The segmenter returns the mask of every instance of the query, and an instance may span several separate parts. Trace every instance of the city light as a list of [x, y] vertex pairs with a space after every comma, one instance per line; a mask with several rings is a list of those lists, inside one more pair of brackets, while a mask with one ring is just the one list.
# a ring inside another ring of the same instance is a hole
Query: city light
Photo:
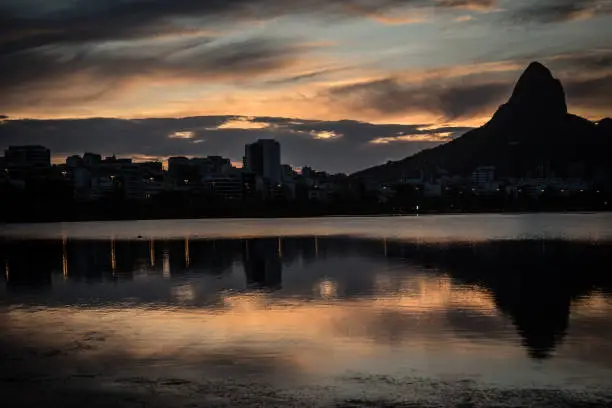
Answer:
[[[254, 210], [268, 213], [275, 206], [251, 206], [249, 202], [271, 203], [278, 200], [296, 204], [287, 208], [298, 213], [310, 213], [309, 205], [297, 205], [317, 202], [322, 213], [353, 202], [357, 205], [346, 213], [354, 214], [355, 209], [360, 208], [367, 212], [400, 213], [420, 211], [423, 206], [415, 200], [431, 199], [431, 210], [443, 212], [460, 207], [462, 211], [481, 210], [488, 208], [515, 210], [524, 206], [523, 200], [531, 199], [534, 206], [543, 210], [552, 203], [544, 199], [546, 191], [557, 191], [559, 202], [566, 200], [568, 207], [592, 205], [601, 207], [608, 191], [585, 186], [588, 181], [556, 178], [547, 179], [527, 177], [513, 179], [495, 176], [495, 166], [479, 166], [471, 174], [428, 174], [423, 170], [418, 178], [402, 176], [395, 180], [369, 180], [343, 174], [332, 174], [305, 166], [298, 173], [293, 166], [281, 164], [280, 143], [270, 138], [245, 145], [247, 150], [242, 167], [236, 167], [231, 159], [218, 156], [196, 157], [168, 157], [166, 169], [160, 161], [134, 162], [129, 158], [106, 157], [93, 153], [69, 156], [64, 164], [48, 164], [50, 180], [56, 181], [52, 175], [61, 173], [66, 187], [72, 187], [72, 194], [67, 194], [64, 202], [56, 208], [68, 208], [76, 203], [76, 214], [81, 210], [81, 203], [109, 200], [119, 200], [134, 203], [135, 213], [139, 202], [146, 204], [152, 215], [168, 213], [154, 207], [165, 201], [161, 198], [180, 191], [175, 217], [183, 209], [194, 206], [196, 216], [212, 215], [216, 211], [238, 216]], [[27, 185], [27, 178], [20, 178], [22, 170], [12, 171], [8, 165], [0, 167], [0, 182], [23, 186]], [[216, 201], [229, 203], [244, 201], [244, 205], [211, 206], [206, 203]], [[588, 191], [602, 198], [596, 203], [585, 203]], [[501, 203], [488, 202], [488, 197], [501, 198], [502, 191], [508, 194], [507, 200]], [[579, 195], [581, 201], [579, 205], [568, 200], [568, 196]], [[33, 171], [40, 172], [40, 162], [32, 163]], [[48, 152], [44, 147], [32, 146], [34, 150]], [[451, 202], [453, 197], [463, 202], [460, 206]], [[10, 178], [5, 176], [1, 171], [10, 172]], [[560, 183], [572, 187], [559, 188]]]

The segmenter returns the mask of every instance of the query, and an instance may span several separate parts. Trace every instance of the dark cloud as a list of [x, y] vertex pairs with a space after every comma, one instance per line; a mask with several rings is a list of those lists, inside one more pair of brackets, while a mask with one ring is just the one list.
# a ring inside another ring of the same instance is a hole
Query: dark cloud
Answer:
[[[55, 156], [91, 151], [109, 155], [165, 157], [175, 155], [194, 155], [198, 156], [219, 154], [240, 161], [246, 144], [260, 138], [276, 138], [282, 145], [283, 161], [298, 166], [308, 165], [334, 172], [350, 172], [393, 159], [399, 159], [423, 149], [440, 144], [440, 142], [423, 140], [423, 136], [438, 132], [449, 132], [458, 134], [468, 129], [460, 128], [423, 129], [428, 125], [380, 125], [351, 121], [328, 122], [278, 118], [253, 118], [255, 122], [268, 123], [268, 127], [261, 129], [230, 129], [218, 128], [221, 124], [237, 118], [228, 116], [205, 116], [178, 119], [158, 118], [132, 120], [110, 119], [54, 120], [8, 120], [0, 126], [0, 150], [12, 144], [42, 144], [50, 148]], [[405, 136], [403, 143], [373, 144], [373, 140], [386, 137], [395, 137], [401, 134]], [[170, 138], [174, 132], [192, 132], [193, 138]], [[338, 136], [330, 139], [316, 138], [320, 132], [333, 132]], [[415, 136], [416, 141], [410, 142], [410, 135]]]
[[[412, 114], [419, 111], [438, 115], [446, 120], [465, 119], [481, 115], [492, 115], [498, 107], [508, 99], [521, 72], [514, 70], [513, 66], [527, 66], [532, 56], [517, 56], [510, 61], [501, 61], [500, 64], [507, 64], [508, 68], [500, 72], [483, 68], [481, 72], [473, 72], [466, 75], [458, 74], [438, 77], [434, 80], [410, 81], [406, 82], [400, 77], [389, 77], [372, 81], [339, 86], [330, 89], [319, 95], [320, 99], [331, 106], [344, 106], [346, 110], [358, 113], [376, 113], [382, 115]], [[589, 108], [603, 110], [612, 110], [612, 103], [610, 83], [612, 76], [612, 49], [595, 49], [575, 53], [545, 56], [540, 60], [552, 70], [554, 75], [560, 79], [565, 88], [568, 104], [573, 108]]]
[[57, 1], [55, 9], [47, 10], [40, 2], [26, 1], [0, 5], [0, 54], [35, 48], [47, 45], [86, 43], [110, 40], [142, 38], [193, 32], [193, 26], [180, 22], [181, 19], [199, 19], [198, 28], [211, 27], [220, 22], [267, 19], [286, 14], [311, 14], [327, 18], [351, 18], [372, 16], [398, 8], [407, 6], [422, 7], [433, 6], [447, 8], [487, 8], [495, 4], [495, 0], [340, 0], [336, 1], [320, 0], [234, 0], [212, 1], [188, 0], [95, 0]]
[[612, 111], [612, 73], [600, 77], [581, 79], [575, 79], [567, 82], [565, 88], [568, 99], [578, 105], [594, 108], [606, 109]]
[[579, 72], [591, 72], [604, 71], [612, 69], [612, 49], [596, 49], [594, 50], [588, 50], [584, 52], [564, 55], [553, 57], [545, 62], [553, 68], [561, 70], [575, 70]]
[[292, 124], [288, 126], [291, 130], [308, 133], [315, 132], [332, 132], [337, 134], [350, 135], [352, 140], [360, 142], [370, 142], [376, 139], [385, 137], [408, 136], [418, 137], [441, 133], [452, 133], [457, 135], [471, 129], [462, 127], [439, 127], [432, 130], [426, 125], [374, 124], [363, 122], [347, 120], [341, 121], [312, 121], [301, 124]]
[[472, 115], [490, 111], [491, 107], [495, 107], [502, 103], [511, 90], [511, 84], [503, 82], [463, 82], [458, 79], [450, 79], [441, 84], [430, 82], [416, 84], [406, 84], [394, 78], [389, 78], [370, 82], [338, 87], [331, 89], [326, 96], [336, 103], [341, 103], [359, 110], [369, 111], [373, 110], [382, 113], [390, 114], [408, 112], [420, 110], [436, 113], [448, 119], [466, 118]]
[[281, 85], [297, 83], [307, 80], [311, 79], [325, 76], [329, 74], [337, 73], [345, 70], [347, 68], [327, 68], [323, 69], [314, 71], [303, 74], [295, 75], [271, 80], [264, 83], [265, 86], [272, 85]]
[[300, 50], [296, 43], [270, 38], [252, 38], [241, 42], [219, 43], [194, 43], [189, 41], [166, 51], [162, 49], [148, 49], [145, 45], [138, 50], [116, 50], [112, 52], [101, 49], [84, 47], [30, 51], [25, 51], [11, 55], [0, 55], [0, 90], [4, 93], [0, 105], [1, 109], [14, 109], [35, 104], [74, 103], [94, 100], [105, 96], [109, 93], [121, 92], [126, 84], [134, 78], [188, 79], [196, 78], [201, 81], [223, 80], [243, 80], [255, 78], [291, 65], [298, 57]]
[[[365, 14], [369, 11], [384, 10], [408, 4], [424, 3], [429, 0], [345, 0], [334, 2], [323, 0], [236, 0], [214, 1], [184, 0], [82, 0], [45, 3], [26, 1], [0, 3], [0, 92], [4, 93], [0, 107], [16, 109], [26, 106], [88, 101], [107, 96], [109, 92], [121, 91], [124, 81], [134, 77], [154, 76], [172, 79], [213, 77], [232, 80], [250, 78], [285, 66], [298, 56], [306, 52], [304, 47], [298, 48], [287, 39], [253, 38], [230, 42], [218, 35], [214, 28], [226, 29], [239, 21], [265, 19], [288, 13], [308, 13], [331, 18], [335, 16], [354, 17], [356, 13], [348, 8], [358, 4]], [[285, 81], [300, 81], [320, 73], [297, 73]], [[70, 87], [78, 87], [78, 92], [67, 95]], [[164, 36], [168, 37], [162, 42], [149, 40]], [[108, 47], [108, 41], [115, 41], [112, 47]]]
[[540, 0], [538, 1], [533, 1], [531, 5], [516, 12], [515, 19], [519, 21], [530, 21], [542, 23], [556, 23], [563, 22], [600, 15], [608, 14], [612, 13], [612, 3], [608, 0]]

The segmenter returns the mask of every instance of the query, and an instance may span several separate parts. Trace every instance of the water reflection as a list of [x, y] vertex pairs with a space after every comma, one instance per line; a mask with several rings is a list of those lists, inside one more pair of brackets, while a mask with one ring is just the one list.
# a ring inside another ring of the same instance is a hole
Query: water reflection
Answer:
[[[489, 327], [491, 320], [484, 317], [501, 313], [509, 317], [531, 359], [549, 358], [567, 334], [573, 301], [585, 298], [597, 287], [605, 292], [611, 288], [612, 246], [606, 243], [555, 241], [502, 241], [474, 244], [424, 244], [397, 241], [330, 237], [272, 237], [240, 240], [108, 240], [8, 241], [0, 246], [0, 255], [5, 261], [5, 276], [7, 296], [2, 302], [52, 306], [119, 303], [129, 300], [136, 303], [173, 304], [219, 308], [228, 304], [228, 293], [268, 292], [272, 300], [293, 299], [330, 301], [339, 300], [351, 307], [368, 305], [381, 311], [362, 335], [393, 342], [410, 336], [415, 329], [411, 312], [423, 315], [444, 312], [446, 324], [463, 336], [485, 338], [499, 334]], [[351, 330], [350, 337], [359, 331], [351, 324], [338, 323], [336, 329], [341, 332]], [[108, 284], [126, 285], [136, 279], [136, 283], [113, 290]], [[78, 286], [79, 282], [99, 285]]]

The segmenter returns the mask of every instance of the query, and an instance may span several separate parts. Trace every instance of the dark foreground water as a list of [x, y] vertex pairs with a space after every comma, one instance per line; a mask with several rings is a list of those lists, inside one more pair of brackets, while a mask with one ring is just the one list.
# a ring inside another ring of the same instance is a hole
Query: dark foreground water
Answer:
[[285, 220], [165, 221], [0, 226], [0, 265], [4, 271], [0, 291], [0, 406], [124, 407], [293, 406], [356, 407], [386, 406], [415, 407], [612, 407], [612, 216], [603, 214], [548, 215], [493, 215]]

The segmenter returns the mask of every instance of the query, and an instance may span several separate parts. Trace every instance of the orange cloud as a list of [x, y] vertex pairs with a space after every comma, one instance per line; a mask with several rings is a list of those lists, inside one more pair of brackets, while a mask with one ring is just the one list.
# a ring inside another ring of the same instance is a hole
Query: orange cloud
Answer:
[[[221, 73], [203, 74], [190, 73], [177, 77], [154, 71], [145, 76], [128, 77], [109, 92], [101, 85], [85, 74], [77, 74], [71, 80], [77, 87], [67, 86], [57, 94], [53, 93], [56, 87], [48, 88], [48, 95], [37, 104], [32, 104], [30, 98], [24, 98], [18, 110], [4, 109], [11, 117], [51, 117], [55, 118], [100, 116], [119, 117], [178, 117], [204, 115], [219, 115], [285, 117], [325, 120], [338, 120], [356, 118], [373, 123], [429, 123], [439, 125], [474, 127], [483, 124], [509, 95], [512, 87], [525, 65], [525, 61], [503, 61], [467, 64], [435, 68], [399, 70], [387, 72], [370, 68], [347, 68], [340, 72], [325, 72], [340, 66], [328, 57], [296, 58], [256, 77]], [[591, 61], [596, 67], [604, 54], [600, 51], [586, 54], [561, 54], [545, 59], [566, 85], [570, 110], [593, 119], [598, 119], [610, 113], [604, 95], [596, 96], [590, 89], [609, 74], [603, 68], [587, 69], [573, 68], [576, 61]], [[218, 129], [264, 129], [271, 125], [259, 121], [251, 121], [241, 118], [221, 124]], [[279, 75], [304, 79], [293, 83], [289, 81], [277, 86], [266, 81]], [[309, 76], [313, 73], [323, 72], [322, 77]], [[476, 104], [468, 110], [468, 102]], [[605, 90], [604, 85], [594, 89]], [[374, 97], [372, 104], [366, 99]]]

